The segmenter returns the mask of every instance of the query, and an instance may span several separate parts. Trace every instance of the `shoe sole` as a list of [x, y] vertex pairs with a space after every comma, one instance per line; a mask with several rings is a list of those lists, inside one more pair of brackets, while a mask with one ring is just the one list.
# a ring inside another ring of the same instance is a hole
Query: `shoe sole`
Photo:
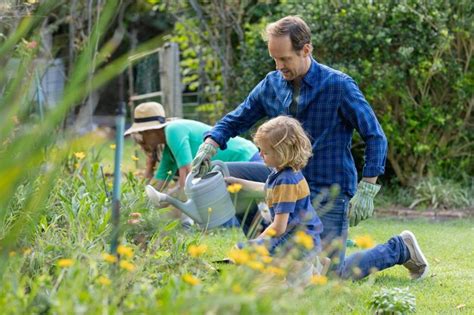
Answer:
[[414, 280], [418, 280], [422, 279], [426, 277], [429, 271], [429, 266], [428, 262], [423, 253], [419, 245], [415, 236], [412, 232], [406, 230], [400, 233], [401, 234], [403, 240], [403, 236], [407, 236], [412, 240], [414, 247], [415, 251], [417, 254], [421, 259], [426, 266], [424, 271], [419, 277], [414, 279]]

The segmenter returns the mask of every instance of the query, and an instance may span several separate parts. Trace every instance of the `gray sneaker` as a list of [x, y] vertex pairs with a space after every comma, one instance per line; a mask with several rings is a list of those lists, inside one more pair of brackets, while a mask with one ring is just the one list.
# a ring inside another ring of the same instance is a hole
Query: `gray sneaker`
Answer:
[[427, 276], [429, 269], [428, 262], [422, 252], [419, 246], [415, 236], [411, 231], [405, 230], [400, 235], [408, 249], [410, 254], [410, 258], [402, 265], [409, 270], [411, 279], [421, 279]]

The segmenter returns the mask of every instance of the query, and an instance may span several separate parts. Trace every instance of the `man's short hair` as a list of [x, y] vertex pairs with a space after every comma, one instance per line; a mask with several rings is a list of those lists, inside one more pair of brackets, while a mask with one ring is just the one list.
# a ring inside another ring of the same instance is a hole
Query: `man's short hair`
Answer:
[[268, 24], [263, 35], [266, 42], [270, 36], [274, 36], [278, 37], [285, 36], [289, 36], [292, 46], [295, 51], [299, 51], [303, 48], [305, 44], [311, 44], [311, 31], [309, 27], [303, 19], [298, 16], [287, 16], [277, 21], [269, 24]]

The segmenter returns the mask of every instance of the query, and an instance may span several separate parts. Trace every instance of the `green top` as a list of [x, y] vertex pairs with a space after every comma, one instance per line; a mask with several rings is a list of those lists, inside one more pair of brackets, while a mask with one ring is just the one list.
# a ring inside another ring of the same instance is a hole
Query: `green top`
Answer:
[[[180, 168], [191, 163], [203, 141], [203, 134], [213, 128], [206, 124], [196, 121], [183, 119], [179, 119], [168, 122], [164, 129], [166, 144], [163, 151], [162, 158], [155, 176], [159, 180], [167, 180], [169, 170], [173, 175]], [[230, 138], [227, 144], [229, 146], [224, 150], [218, 149], [216, 154], [211, 160], [220, 160], [225, 162], [236, 161], [249, 161], [258, 151], [257, 147], [250, 141], [240, 137]]]

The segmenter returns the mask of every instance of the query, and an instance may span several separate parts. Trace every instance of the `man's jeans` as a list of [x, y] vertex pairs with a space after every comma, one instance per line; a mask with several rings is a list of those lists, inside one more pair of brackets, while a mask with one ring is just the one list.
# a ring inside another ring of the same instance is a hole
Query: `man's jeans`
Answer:
[[[350, 196], [343, 194], [331, 201], [325, 199], [315, 208], [323, 224], [323, 231], [321, 235], [324, 249], [335, 264], [335, 269], [339, 276], [345, 278], [360, 279], [373, 272], [383, 270], [398, 264], [402, 264], [409, 259], [409, 254], [408, 249], [400, 236], [395, 236], [389, 239], [387, 243], [381, 244], [371, 249], [355, 253], [345, 258], [346, 245], [349, 223], [348, 213]], [[227, 165], [229, 169], [230, 176], [236, 177], [264, 183], [272, 170], [261, 163], [238, 162], [228, 162]], [[253, 217], [257, 211], [255, 207], [248, 215]], [[332, 202], [332, 205], [328, 205], [327, 202]]]

